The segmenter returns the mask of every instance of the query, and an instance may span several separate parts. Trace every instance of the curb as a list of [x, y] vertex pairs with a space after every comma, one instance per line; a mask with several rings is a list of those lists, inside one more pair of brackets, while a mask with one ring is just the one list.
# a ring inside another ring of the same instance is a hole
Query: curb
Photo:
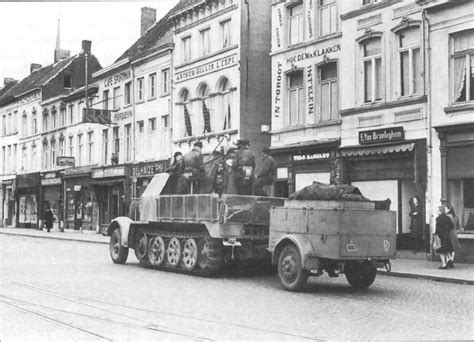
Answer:
[[10, 232], [4, 232], [0, 231], [0, 234], [6, 235], [19, 236], [36, 238], [45, 239], [50, 239], [66, 241], [73, 241], [89, 243], [98, 244], [109, 244], [109, 242], [107, 241], [98, 241], [83, 239], [79, 239], [66, 237], [48, 236], [42, 236], [30, 234], [26, 234]]
[[434, 276], [417, 274], [410, 273], [396, 272], [377, 271], [377, 274], [380, 275], [398, 277], [402, 278], [421, 279], [434, 281], [447, 283], [451, 283], [463, 285], [474, 285], [474, 281], [472, 280], [459, 279], [455, 278], [450, 278]]

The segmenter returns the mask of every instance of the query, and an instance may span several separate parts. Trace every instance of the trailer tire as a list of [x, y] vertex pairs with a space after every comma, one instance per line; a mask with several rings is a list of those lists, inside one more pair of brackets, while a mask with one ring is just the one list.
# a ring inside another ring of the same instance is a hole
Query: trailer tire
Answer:
[[299, 291], [306, 284], [308, 277], [308, 272], [303, 268], [302, 259], [298, 250], [293, 244], [289, 244], [284, 247], [279, 255], [278, 260], [278, 274], [283, 287], [289, 291]]
[[129, 250], [128, 248], [121, 245], [121, 237], [120, 228], [115, 228], [110, 236], [109, 247], [109, 249], [112, 261], [117, 264], [123, 264], [127, 261]]
[[346, 278], [351, 286], [356, 289], [362, 290], [367, 288], [374, 282], [376, 275], [376, 269], [374, 265], [369, 261], [357, 262], [359, 261], [346, 261], [344, 267], [344, 271]]

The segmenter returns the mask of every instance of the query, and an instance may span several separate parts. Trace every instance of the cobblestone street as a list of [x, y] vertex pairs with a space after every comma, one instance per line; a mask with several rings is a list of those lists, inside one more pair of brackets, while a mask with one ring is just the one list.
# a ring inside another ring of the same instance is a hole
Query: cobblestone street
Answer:
[[238, 270], [224, 277], [214, 278], [202, 278], [147, 269], [139, 265], [132, 252], [126, 265], [116, 265], [111, 262], [106, 245], [0, 235], [1, 266], [0, 337], [4, 341], [44, 336], [61, 339], [77, 340], [81, 339], [144, 340], [160, 338], [193, 340], [254, 339], [281, 340], [366, 340], [411, 339], [472, 339], [474, 328], [474, 293], [473, 286], [441, 283], [425, 280], [406, 279], [379, 275], [368, 291], [354, 291], [342, 276], [333, 280], [325, 276], [311, 280], [302, 293], [291, 293], [282, 290], [277, 276]]

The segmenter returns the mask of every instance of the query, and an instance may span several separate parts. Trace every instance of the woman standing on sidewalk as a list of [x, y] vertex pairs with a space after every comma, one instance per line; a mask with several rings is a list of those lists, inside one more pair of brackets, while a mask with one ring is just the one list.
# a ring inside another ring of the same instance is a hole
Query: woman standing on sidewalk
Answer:
[[441, 205], [438, 209], [438, 216], [436, 219], [436, 229], [435, 234], [440, 238], [441, 242], [441, 247], [434, 251], [439, 254], [441, 259], [442, 265], [438, 269], [447, 269], [448, 267], [447, 263], [449, 259], [449, 255], [453, 252], [453, 249], [450, 237], [450, 230], [454, 228], [453, 224], [450, 219], [445, 213], [445, 208]]
[[446, 208], [446, 214], [450, 219], [453, 224], [453, 229], [450, 230], [450, 238], [452, 245], [453, 249], [453, 253], [452, 251], [449, 256], [449, 260], [447, 263], [448, 266], [453, 267], [455, 255], [456, 250], [460, 250], [461, 248], [458, 238], [457, 234], [457, 230], [460, 226], [458, 218], [456, 216], [454, 209], [451, 205], [447, 205]]

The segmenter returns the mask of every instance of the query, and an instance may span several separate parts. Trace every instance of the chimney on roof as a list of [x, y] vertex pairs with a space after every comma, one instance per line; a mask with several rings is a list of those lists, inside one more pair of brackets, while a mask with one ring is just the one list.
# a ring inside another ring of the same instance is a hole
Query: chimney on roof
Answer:
[[6, 77], [4, 79], [4, 86], [8, 85], [9, 84], [18, 82], [13, 78], [7, 77]]
[[141, 10], [141, 32], [140, 36], [143, 36], [148, 29], [156, 22], [156, 9], [148, 7], [142, 7]]
[[31, 63], [30, 66], [30, 74], [39, 69], [43, 67], [41, 66], [43, 65], [35, 63]]
[[91, 52], [91, 46], [92, 42], [88, 40], [82, 40], [82, 52], [88, 54], [88, 56]]

